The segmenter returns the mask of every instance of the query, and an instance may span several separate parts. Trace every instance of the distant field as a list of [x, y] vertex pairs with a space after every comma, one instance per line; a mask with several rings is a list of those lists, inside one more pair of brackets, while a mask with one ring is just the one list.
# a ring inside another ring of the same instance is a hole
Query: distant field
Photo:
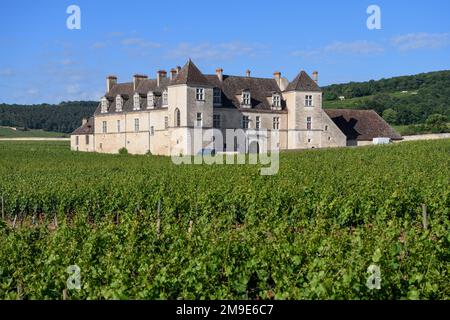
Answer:
[[[323, 108], [330, 109], [350, 109], [361, 108], [361, 104], [365, 101], [373, 99], [374, 97], [375, 96], [371, 95], [369, 96], [368, 96], [353, 98], [342, 100], [342, 101], [338, 99], [336, 100], [328, 101], [324, 100], [323, 103]], [[386, 93], [386, 94], [391, 96], [392, 97], [398, 98], [407, 97], [413, 95], [412, 91], [407, 93], [397, 92], [393, 92], [395, 93]]]
[[58, 132], [51, 132], [40, 130], [29, 130], [25, 131], [19, 130], [15, 130], [11, 128], [5, 127], [0, 127], [0, 138], [21, 138], [34, 137], [39, 138], [37, 137], [48, 138], [52, 138], [69, 137], [69, 135], [67, 134], [62, 133]]

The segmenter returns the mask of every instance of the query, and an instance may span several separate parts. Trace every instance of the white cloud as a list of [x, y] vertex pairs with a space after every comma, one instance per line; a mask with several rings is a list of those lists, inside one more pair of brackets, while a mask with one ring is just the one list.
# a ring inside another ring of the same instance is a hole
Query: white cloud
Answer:
[[7, 69], [0, 70], [0, 76], [7, 77], [13, 76], [14, 74], [13, 70], [10, 68], [5, 68]]
[[31, 88], [26, 91], [28, 95], [37, 95], [39, 92], [39, 90], [35, 88]]
[[154, 42], [148, 41], [141, 38], [126, 38], [128, 39], [123, 39], [121, 42], [122, 45], [126, 46], [130, 46], [142, 48], [157, 48], [161, 47], [161, 44]]
[[81, 92], [79, 84], [68, 84], [70, 85], [66, 86], [66, 93], [70, 95], [80, 94], [79, 93]]
[[107, 46], [108, 45], [104, 42], [95, 42], [92, 46], [92, 48], [97, 49], [101, 49]]
[[397, 36], [391, 39], [392, 44], [401, 51], [406, 51], [418, 49], [436, 49], [444, 47], [450, 44], [450, 33], [423, 33], [411, 33]]
[[188, 57], [199, 60], [222, 60], [231, 59], [240, 56], [247, 56], [252, 57], [256, 56], [256, 51], [262, 47], [260, 44], [244, 44], [240, 42], [228, 42], [226, 43], [219, 43], [215, 44], [207, 43], [195, 44], [185, 43], [181, 43], [176, 47], [169, 51], [169, 55], [177, 58], [180, 57]]
[[61, 63], [62, 65], [67, 66], [74, 65], [76, 63], [75, 60], [68, 58], [66, 58], [62, 60]]
[[358, 40], [349, 42], [335, 41], [323, 47], [311, 50], [301, 50], [292, 52], [292, 56], [297, 56], [305, 58], [311, 58], [332, 55], [370, 55], [382, 53], [385, 51], [384, 47], [378, 43], [365, 40]]

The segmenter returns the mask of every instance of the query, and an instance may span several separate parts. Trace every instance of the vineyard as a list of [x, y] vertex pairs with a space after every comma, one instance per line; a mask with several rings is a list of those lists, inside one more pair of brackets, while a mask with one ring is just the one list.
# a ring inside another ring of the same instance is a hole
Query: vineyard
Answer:
[[[261, 177], [258, 165], [174, 165], [167, 157], [95, 154], [71, 152], [66, 142], [0, 142], [0, 191], [2, 215], [0, 222], [0, 299], [450, 299], [450, 140], [409, 142], [394, 145], [281, 153], [279, 174]], [[68, 266], [77, 265], [80, 271], [80, 289], [67, 288]], [[380, 289], [367, 286], [371, 264], [380, 267]]]

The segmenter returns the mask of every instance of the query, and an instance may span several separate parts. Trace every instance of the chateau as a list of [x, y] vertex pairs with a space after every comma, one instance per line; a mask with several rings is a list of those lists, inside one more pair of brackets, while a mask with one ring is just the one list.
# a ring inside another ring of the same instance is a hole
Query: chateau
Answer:
[[[190, 59], [184, 66], [171, 69], [169, 75], [163, 70], [157, 72], [155, 79], [150, 79], [145, 75], [134, 75], [132, 82], [118, 83], [116, 76], [108, 76], [106, 82], [106, 92], [92, 118], [83, 120], [82, 126], [73, 132], [71, 138], [71, 149], [81, 151], [116, 153], [124, 147], [131, 154], [144, 154], [149, 152], [158, 155], [171, 155], [175, 149], [185, 154], [196, 154], [204, 148], [213, 144], [215, 149], [230, 151], [242, 150], [249, 151], [259, 132], [277, 133], [277, 146], [280, 150], [337, 147], [370, 144], [374, 138], [403, 139], [384, 120], [373, 111], [368, 110], [322, 109], [322, 91], [318, 84], [318, 73], [314, 72], [311, 77], [303, 70], [290, 82], [276, 71], [271, 78], [262, 78], [252, 77], [250, 70], [246, 70], [246, 76], [225, 75], [222, 68], [218, 68], [213, 75], [203, 74]], [[213, 128], [221, 131], [224, 139], [218, 147], [214, 137], [208, 142], [195, 146], [192, 140], [195, 131], [205, 131]], [[244, 142], [225, 143], [227, 129], [240, 129], [248, 136]], [[259, 152], [258, 142], [255, 149]]]

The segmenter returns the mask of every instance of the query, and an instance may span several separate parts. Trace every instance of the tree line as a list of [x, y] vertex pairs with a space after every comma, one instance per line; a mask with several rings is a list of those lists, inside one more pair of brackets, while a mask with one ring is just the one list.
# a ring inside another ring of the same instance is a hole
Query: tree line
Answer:
[[41, 129], [47, 131], [70, 133], [80, 126], [83, 118], [92, 116], [99, 102], [91, 101], [71, 101], [69, 102], [62, 102], [56, 105], [46, 104], [32, 105], [0, 104], [0, 126], [20, 127], [26, 129]]
[[[392, 124], [404, 125], [425, 123], [430, 116], [435, 115], [442, 115], [447, 121], [450, 117], [450, 110], [449, 106], [450, 96], [450, 71], [439, 71], [408, 76], [397, 77], [388, 79], [383, 79], [376, 81], [372, 80], [367, 82], [352, 82], [345, 84], [330, 85], [324, 88], [324, 100], [327, 101], [339, 100], [343, 96], [345, 99], [342, 104], [345, 108], [364, 109], [370, 109], [374, 110], [381, 115], [385, 115], [387, 109], [387, 120]], [[360, 98], [347, 105], [344, 101], [354, 98]]]

